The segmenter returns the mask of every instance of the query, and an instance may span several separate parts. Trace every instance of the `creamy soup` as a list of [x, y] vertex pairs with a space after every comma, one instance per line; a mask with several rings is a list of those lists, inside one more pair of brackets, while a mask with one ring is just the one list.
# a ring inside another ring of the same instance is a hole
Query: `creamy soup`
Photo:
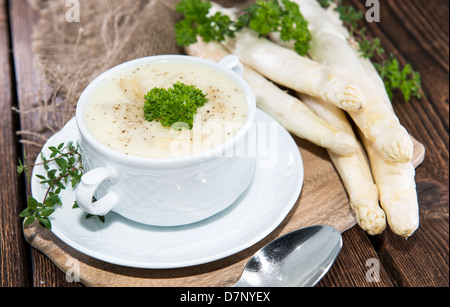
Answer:
[[[90, 133], [99, 141], [111, 149], [128, 155], [151, 158], [168, 158], [185, 156], [199, 153], [220, 145], [235, 135], [243, 125], [247, 117], [248, 107], [246, 97], [241, 86], [229, 76], [215, 69], [200, 63], [191, 63], [171, 61], [152, 63], [120, 74], [101, 85], [89, 99], [86, 105], [84, 116], [85, 123]], [[193, 128], [179, 130], [164, 126], [157, 121], [149, 122], [144, 117], [144, 95], [153, 88], [170, 88], [178, 81], [185, 84], [194, 86], [203, 91], [208, 101], [204, 106], [199, 108], [197, 114], [194, 118]]]

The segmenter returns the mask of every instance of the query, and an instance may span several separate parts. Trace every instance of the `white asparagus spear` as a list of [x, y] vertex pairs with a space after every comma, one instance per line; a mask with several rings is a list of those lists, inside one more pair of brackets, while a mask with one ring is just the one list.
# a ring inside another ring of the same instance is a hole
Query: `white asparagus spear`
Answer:
[[413, 150], [413, 143], [407, 131], [400, 123], [392, 109], [386, 101], [387, 96], [373, 81], [362, 66], [359, 59], [343, 34], [335, 25], [326, 12], [316, 0], [292, 0], [298, 4], [303, 15], [308, 22], [312, 37], [311, 46], [309, 53], [312, 59], [334, 69], [344, 76], [358, 84], [363, 91], [366, 101], [366, 107], [357, 112], [349, 112], [352, 118], [363, 133], [382, 152], [384, 157], [395, 163], [407, 163], [411, 161]]
[[[255, 95], [258, 107], [273, 117], [288, 130], [292, 133], [330, 151], [340, 155], [347, 155], [351, 154], [356, 150], [358, 145], [355, 139], [347, 133], [335, 128], [331, 125], [320, 118], [310, 109], [298, 99], [290, 95], [268, 80], [247, 66], [244, 66], [244, 78], [249, 84]], [[230, 53], [217, 43], [206, 43], [200, 40], [196, 43], [185, 48], [186, 53], [190, 55], [209, 59], [217, 62]]]
[[[374, 182], [368, 161], [362, 146], [358, 141], [358, 147], [356, 152], [351, 155], [343, 156], [333, 153], [329, 151], [329, 155], [339, 174], [347, 191], [352, 209], [355, 213], [358, 225], [370, 235], [376, 235], [382, 233], [386, 226], [386, 215], [379, 205], [379, 199], [378, 190]], [[319, 116], [329, 123], [352, 136], [357, 141], [351, 125], [347, 119], [345, 113], [334, 106], [325, 103], [316, 98], [302, 94], [300, 94], [301, 100]]]
[[[406, 238], [411, 236], [419, 226], [420, 221], [419, 212], [419, 208], [415, 178], [415, 170], [414, 166], [411, 162], [401, 165], [386, 161], [371, 141], [365, 138], [364, 134], [360, 133], [362, 139], [370, 160], [372, 167], [372, 172], [379, 191], [381, 205], [386, 213], [391, 230], [398, 235]], [[373, 82], [377, 86], [381, 93], [386, 93], [386, 97], [385, 101], [392, 109], [392, 106], [384, 87], [384, 83], [370, 60], [360, 57], [357, 53], [357, 48], [356, 44], [351, 44], [355, 53], [358, 57], [362, 66]], [[332, 18], [338, 29], [347, 37], [349, 37], [349, 33], [337, 17]], [[334, 11], [328, 10], [328, 14], [335, 14]]]
[[389, 227], [397, 235], [407, 238], [411, 236], [419, 226], [419, 216], [418, 203], [415, 180], [415, 169], [412, 162], [404, 164], [393, 163], [385, 159], [368, 139], [361, 133], [361, 137], [369, 157], [372, 168], [372, 172], [379, 191], [380, 199], [380, 203], [387, 216]]
[[335, 26], [335, 30], [339, 31], [345, 38], [354, 52], [364, 70], [372, 81], [374, 86], [376, 86], [380, 94], [384, 96], [384, 102], [386, 102], [391, 106], [391, 102], [383, 81], [373, 64], [369, 59], [361, 57], [359, 53], [359, 46], [355, 39], [352, 37], [340, 18], [339, 13], [335, 10], [336, 6], [336, 3], [331, 3], [329, 7], [326, 10], [327, 15], [329, 16], [330, 20]]
[[299, 55], [295, 52], [289, 49], [281, 47], [265, 38], [259, 37], [254, 33], [249, 30], [244, 29], [236, 34], [236, 39], [227, 39], [224, 45], [229, 51], [236, 55], [247, 65], [266, 77], [279, 84], [299, 92], [305, 93], [322, 99], [323, 100], [347, 111], [357, 111], [364, 107], [365, 103], [364, 95], [362, 95], [359, 86], [331, 70], [326, 66]]
[[[335, 105], [347, 111], [356, 111], [362, 109], [365, 105], [365, 98], [358, 85], [354, 82], [333, 71], [328, 67], [312, 60], [306, 57], [301, 56], [289, 49], [283, 48], [267, 39], [262, 37], [258, 37], [258, 34], [248, 29], [244, 29], [236, 33], [236, 38], [228, 38], [223, 44], [230, 52], [238, 56], [242, 62], [264, 76], [279, 84], [299, 92], [305, 93], [313, 96], [318, 97], [327, 102]], [[232, 20], [236, 20], [236, 11], [232, 9], [227, 9], [216, 3], [212, 2], [212, 6], [209, 13], [212, 14], [219, 12], [229, 16]]]

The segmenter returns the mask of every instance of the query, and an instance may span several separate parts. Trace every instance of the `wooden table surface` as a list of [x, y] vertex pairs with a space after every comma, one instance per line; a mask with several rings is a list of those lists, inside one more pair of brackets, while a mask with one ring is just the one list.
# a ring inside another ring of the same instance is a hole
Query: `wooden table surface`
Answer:
[[[449, 279], [449, 135], [449, 0], [412, 1], [380, 0], [381, 23], [366, 24], [370, 33], [380, 38], [383, 45], [388, 52], [394, 52], [400, 59], [411, 63], [421, 74], [426, 98], [406, 104], [394, 99], [394, 108], [401, 122], [416, 139], [425, 145], [427, 152], [425, 162], [415, 171], [420, 209], [421, 226], [408, 241], [398, 237], [386, 230], [381, 236], [369, 237], [357, 226], [343, 234], [344, 248], [330, 271], [317, 286], [322, 287], [449, 287]], [[39, 77], [32, 66], [31, 34], [39, 16], [31, 8], [26, 0], [0, 0], [0, 115], [1, 135], [0, 142], [1, 178], [0, 193], [1, 287], [77, 287], [83, 285], [67, 282], [64, 274], [45, 256], [28, 245], [24, 238], [19, 214], [26, 206], [26, 199], [30, 192], [28, 184], [16, 174], [17, 161], [25, 151], [30, 160], [34, 160], [39, 151], [39, 147], [22, 144], [16, 132], [30, 127], [36, 115], [12, 112], [12, 108], [17, 107], [25, 110], [36, 104], [33, 94], [39, 86]], [[371, 265], [365, 263], [370, 259], [376, 259], [380, 265], [380, 280], [370, 283], [365, 276]], [[347, 0], [358, 8], [363, 9], [365, 1]], [[50, 135], [42, 132], [45, 139]]]

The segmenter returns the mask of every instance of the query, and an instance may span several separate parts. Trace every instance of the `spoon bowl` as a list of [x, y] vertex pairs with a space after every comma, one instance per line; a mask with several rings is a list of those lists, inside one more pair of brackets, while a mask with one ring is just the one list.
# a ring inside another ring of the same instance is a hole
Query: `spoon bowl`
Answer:
[[342, 238], [340, 232], [331, 226], [321, 225], [317, 225], [300, 229], [283, 236], [265, 246], [254, 255], [248, 262], [240, 279], [234, 286], [237, 287], [313, 287], [328, 271], [339, 254], [342, 247]]

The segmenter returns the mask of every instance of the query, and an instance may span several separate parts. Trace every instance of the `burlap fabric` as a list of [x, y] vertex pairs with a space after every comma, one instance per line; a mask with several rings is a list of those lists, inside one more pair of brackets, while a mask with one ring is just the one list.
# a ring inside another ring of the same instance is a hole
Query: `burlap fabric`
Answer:
[[[34, 64], [40, 79], [41, 85], [38, 94], [39, 106], [32, 110], [24, 110], [38, 113], [35, 131], [44, 131], [57, 132], [75, 113], [77, 100], [86, 86], [102, 72], [123, 62], [141, 57], [162, 54], [182, 54], [183, 50], [176, 44], [174, 26], [181, 16], [174, 9], [179, 0], [80, 0], [76, 1], [56, 0], [29, 0], [34, 9], [39, 12], [39, 22], [33, 30], [33, 40]], [[252, 1], [225, 0], [217, 2], [225, 6], [240, 6]], [[79, 21], [74, 17], [71, 3], [79, 3]]]

